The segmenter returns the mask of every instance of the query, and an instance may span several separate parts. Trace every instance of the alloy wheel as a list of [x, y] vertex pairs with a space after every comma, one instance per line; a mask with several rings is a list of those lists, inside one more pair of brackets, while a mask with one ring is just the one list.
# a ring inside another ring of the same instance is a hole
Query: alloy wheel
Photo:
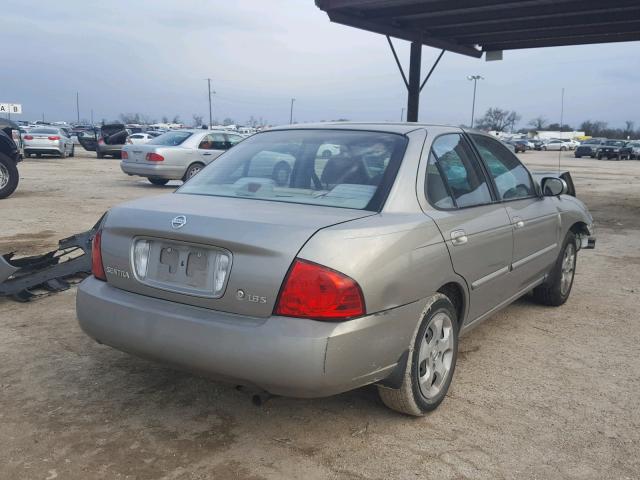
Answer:
[[575, 261], [576, 257], [575, 253], [575, 246], [571, 243], [569, 243], [566, 248], [564, 254], [561, 266], [561, 275], [560, 290], [562, 295], [565, 296], [568, 292], [571, 286], [573, 279], [575, 268]]
[[418, 364], [418, 379], [421, 392], [425, 398], [430, 399], [437, 396], [445, 385], [452, 369], [452, 363], [454, 352], [453, 324], [448, 314], [444, 312], [438, 312], [430, 321], [425, 331], [425, 335], [420, 345]]
[[5, 165], [4, 165], [0, 163], [0, 190], [4, 189], [8, 184], [9, 182], [10, 175], [8, 170]]

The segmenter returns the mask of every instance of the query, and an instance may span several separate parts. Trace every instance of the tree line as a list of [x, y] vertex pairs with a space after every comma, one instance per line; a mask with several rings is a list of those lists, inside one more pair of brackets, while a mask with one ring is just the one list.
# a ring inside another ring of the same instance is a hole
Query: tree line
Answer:
[[629, 138], [640, 138], [640, 128], [636, 129], [634, 121], [629, 120], [625, 121], [623, 128], [617, 128], [609, 127], [607, 122], [601, 121], [594, 121], [588, 120], [584, 121], [576, 128], [568, 124], [551, 123], [544, 116], [539, 116], [530, 120], [527, 124], [527, 128], [521, 128], [516, 131], [516, 126], [522, 118], [516, 111], [512, 111], [495, 107], [488, 109], [482, 117], [478, 119], [475, 126], [480, 129], [504, 132], [509, 132], [526, 133], [544, 130], [557, 131], [584, 131], [585, 135], [595, 137], [618, 138], [624, 139]]

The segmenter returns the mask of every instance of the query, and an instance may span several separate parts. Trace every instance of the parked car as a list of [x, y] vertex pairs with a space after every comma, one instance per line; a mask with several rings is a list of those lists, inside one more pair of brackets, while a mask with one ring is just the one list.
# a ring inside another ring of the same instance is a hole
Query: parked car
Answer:
[[528, 140], [515, 139], [517, 140], [510, 140], [506, 143], [511, 143], [514, 147], [515, 153], [524, 152], [531, 149]]
[[541, 149], [546, 151], [547, 150], [558, 151], [556, 150], [565, 151], [570, 149], [570, 144], [566, 140], [558, 139], [551, 139], [542, 145]]
[[570, 150], [575, 150], [580, 144], [581, 143], [574, 139], [568, 139], [570, 140], [565, 140], [568, 145]]
[[4, 118], [0, 118], [0, 199], [8, 198], [17, 188], [19, 181], [19, 172], [16, 165], [21, 161], [20, 151], [13, 138], [16, 131], [19, 131], [20, 127], [15, 123]]
[[516, 151], [515, 146], [511, 143], [505, 142], [507, 141], [500, 140], [500, 141], [510, 152], [515, 153], [516, 153]]
[[592, 158], [596, 158], [596, 152], [597, 148], [605, 143], [608, 139], [600, 138], [594, 138], [583, 141], [576, 148], [574, 154], [575, 158], [580, 158], [584, 156], [588, 156]]
[[629, 141], [620, 149], [619, 154], [622, 159], [640, 159], [640, 141]]
[[597, 147], [595, 155], [598, 160], [601, 160], [602, 158], [611, 159], [615, 159], [620, 160], [620, 150], [624, 147], [626, 142], [622, 140], [608, 140], [603, 144]]
[[125, 143], [128, 144], [144, 144], [160, 135], [160, 133], [152, 132], [141, 132], [139, 133], [134, 133], [128, 136]]
[[124, 173], [145, 177], [154, 185], [165, 185], [170, 180], [181, 180], [185, 181], [197, 174], [206, 165], [237, 143], [243, 140], [242, 136], [221, 131], [199, 130], [178, 130], [170, 131], [159, 136], [142, 145], [126, 145], [122, 151], [122, 157], [121, 168]]
[[542, 150], [542, 146], [545, 144], [544, 140], [540, 139], [534, 139], [533, 141], [532, 139], [533, 149], [538, 151]]
[[[92, 275], [83, 281], [77, 293], [77, 313], [81, 329], [99, 342], [136, 355], [157, 359], [280, 395], [312, 398], [330, 395], [375, 383], [386, 406], [407, 414], [421, 415], [436, 408], [445, 397], [455, 370], [459, 336], [529, 291], [542, 304], [561, 306], [570, 295], [579, 248], [594, 246], [592, 218], [584, 204], [571, 195], [573, 187], [569, 173], [531, 173], [501, 142], [483, 133], [445, 126], [334, 123], [276, 128], [253, 135], [212, 162], [174, 193], [135, 200], [109, 210], [93, 240]], [[275, 155], [290, 157], [293, 167], [290, 179], [280, 186], [269, 173]], [[320, 145], [340, 145], [340, 153], [328, 159], [321, 155]]]
[[40, 127], [31, 129], [27, 134], [22, 137], [23, 141], [23, 149], [25, 157], [48, 155], [55, 155], [64, 158], [67, 156], [73, 157], [75, 152], [75, 148], [68, 129], [59, 127], [48, 126], [46, 127]]
[[104, 158], [105, 156], [120, 157], [121, 151], [130, 132], [127, 131], [124, 124], [107, 124], [100, 127], [85, 131], [79, 134], [78, 141], [86, 151], [95, 151], [98, 158]]

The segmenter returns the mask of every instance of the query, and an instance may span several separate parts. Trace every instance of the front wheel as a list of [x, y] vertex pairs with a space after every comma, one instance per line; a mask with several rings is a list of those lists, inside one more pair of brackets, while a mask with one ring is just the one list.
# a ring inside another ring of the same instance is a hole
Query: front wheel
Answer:
[[443, 400], [451, 383], [457, 359], [458, 339], [458, 321], [455, 307], [445, 295], [438, 293], [429, 299], [420, 324], [409, 348], [409, 353], [400, 389], [378, 386], [378, 392], [384, 404], [389, 408], [408, 415], [422, 416], [438, 407]]
[[551, 272], [547, 281], [533, 290], [534, 299], [542, 304], [550, 306], [560, 306], [566, 302], [570, 294], [574, 278], [577, 259], [577, 253], [576, 238], [573, 232], [568, 232], [561, 251]]
[[566, 151], [566, 147], [563, 146], [559, 149], [562, 151]]
[[18, 186], [19, 178], [19, 174], [15, 162], [10, 158], [0, 152], [0, 199], [5, 198], [12, 194]]

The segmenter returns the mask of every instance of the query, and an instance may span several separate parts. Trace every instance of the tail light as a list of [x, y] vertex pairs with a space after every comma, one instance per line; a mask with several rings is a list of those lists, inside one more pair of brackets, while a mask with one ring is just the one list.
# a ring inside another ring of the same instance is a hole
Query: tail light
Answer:
[[92, 241], [92, 249], [91, 253], [92, 261], [92, 267], [91, 271], [95, 278], [106, 281], [106, 277], [103, 265], [101, 251], [101, 240], [102, 230], [98, 230]]
[[33, 140], [34, 137], [31, 135], [26, 135], [22, 138], [24, 138], [24, 140]]
[[60, 140], [60, 137], [58, 136], [50, 136], [49, 135], [48, 140], [55, 141]]
[[105, 144], [105, 142], [103, 138], [102, 137], [98, 139], [98, 144], [103, 145]]
[[128, 152], [126, 150], [122, 150], [121, 153], [121, 159], [128, 159]]
[[364, 299], [361, 289], [355, 280], [339, 272], [317, 264], [303, 260], [297, 258], [286, 276], [274, 310], [275, 315], [330, 321], [340, 321], [364, 315], [366, 311]]
[[164, 161], [164, 157], [154, 152], [150, 152], [146, 154], [146, 160], [149, 161]]

